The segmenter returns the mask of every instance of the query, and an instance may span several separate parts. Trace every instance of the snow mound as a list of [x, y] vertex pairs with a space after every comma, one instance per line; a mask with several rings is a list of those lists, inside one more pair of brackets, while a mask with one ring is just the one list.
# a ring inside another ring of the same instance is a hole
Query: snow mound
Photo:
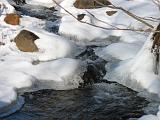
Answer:
[[22, 52], [15, 50], [17, 49], [15, 45], [12, 45], [12, 47], [13, 49], [21, 54], [27, 54], [31, 55], [35, 58], [36, 58], [41, 61], [53, 60], [54, 59], [66, 57], [73, 57], [77, 55], [82, 49], [72, 42], [71, 41], [59, 36], [52, 33], [50, 33], [41, 29], [27, 29], [27, 30], [32, 32], [38, 36], [40, 38], [36, 40], [35, 43], [39, 49], [39, 52], [29, 53]]
[[120, 43], [114, 43], [106, 47], [102, 48], [95, 49], [95, 51], [96, 55], [97, 55], [102, 58], [106, 60], [106, 61], [110, 61], [116, 59], [120, 60], [124, 60], [132, 58], [137, 54], [141, 47], [142, 46], [140, 46], [136, 44], [126, 43], [122, 43], [122, 42]]
[[151, 52], [152, 41], [149, 39], [151, 38], [150, 36], [142, 48], [138, 53], [133, 59], [121, 61], [117, 63], [114, 63], [114, 62], [107, 65], [106, 64], [106, 69], [107, 69], [111, 72], [108, 72], [105, 76], [106, 79], [116, 81], [135, 90], [140, 92], [148, 90], [147, 91], [154, 94], [159, 94], [160, 92], [159, 87], [160, 85], [159, 76], [154, 73], [155, 64], [155, 60], [154, 56]]
[[[0, 89], [2, 89], [0, 93], [0, 111], [4, 114], [0, 114], [0, 118], [1, 117], [5, 115], [4, 113], [9, 113], [13, 110], [13, 106], [14, 106], [14, 110], [20, 108], [20, 104], [22, 105], [22, 101], [21, 103], [18, 104], [14, 101], [17, 101], [17, 95], [16, 91], [33, 90], [47, 89], [64, 90], [73, 89], [78, 87], [80, 82], [81, 83], [84, 81], [80, 78], [85, 70], [84, 64], [80, 61], [74, 59], [66, 58], [59, 59], [54, 61], [42, 62], [38, 63], [37, 65], [33, 65], [31, 62], [22, 60], [20, 56], [18, 60], [18, 56], [10, 56], [9, 58], [5, 57], [5, 60], [0, 62], [1, 71], [0, 78], [0, 85], [1, 83]], [[16, 58], [15, 60], [13, 59]]]

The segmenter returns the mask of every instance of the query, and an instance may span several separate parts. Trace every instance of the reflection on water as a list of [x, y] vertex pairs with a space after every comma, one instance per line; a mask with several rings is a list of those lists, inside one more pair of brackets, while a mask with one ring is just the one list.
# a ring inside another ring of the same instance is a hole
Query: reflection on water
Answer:
[[147, 106], [148, 102], [143, 98], [137, 96], [137, 93], [131, 90], [116, 83], [108, 84], [110, 83], [101, 83], [97, 84], [94, 84], [93, 86], [85, 88], [66, 91], [43, 90], [31, 93], [26, 93], [23, 95], [25, 98], [26, 102], [23, 108], [18, 112], [2, 120], [127, 120], [128, 118], [139, 117], [143, 115], [141, 114], [144, 114], [142, 110], [143, 107]]

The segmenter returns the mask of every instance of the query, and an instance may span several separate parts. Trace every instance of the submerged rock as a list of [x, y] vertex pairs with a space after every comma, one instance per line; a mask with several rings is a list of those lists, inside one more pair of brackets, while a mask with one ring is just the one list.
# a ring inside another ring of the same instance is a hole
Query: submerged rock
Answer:
[[33, 33], [29, 31], [25, 30], [22, 30], [16, 37], [14, 40], [14, 43], [15, 41], [17, 48], [18, 46], [18, 49], [24, 52], [37, 52], [38, 50], [38, 48], [34, 42], [36, 39], [39, 39], [39, 37]]
[[4, 20], [7, 24], [15, 25], [19, 25], [20, 23], [20, 16], [14, 13], [9, 13], [11, 14], [7, 14]]
[[106, 5], [110, 5], [111, 3], [109, 1], [105, 0], [95, 0], [97, 1], [93, 0], [76, 0], [76, 2], [74, 4], [75, 7], [81, 9], [89, 9], [98, 8], [102, 7]]

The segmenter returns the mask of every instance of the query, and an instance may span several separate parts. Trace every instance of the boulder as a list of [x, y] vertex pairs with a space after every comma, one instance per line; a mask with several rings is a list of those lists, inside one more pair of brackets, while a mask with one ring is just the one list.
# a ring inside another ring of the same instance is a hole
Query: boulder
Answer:
[[[105, 0], [98, 0], [94, 1], [96, 0], [76, 0], [74, 4], [75, 7], [81, 9], [90, 9], [103, 7], [103, 5], [111, 5], [111, 3], [109, 1]], [[97, 1], [98, 1], [99, 2], [95, 2]]]
[[7, 24], [15, 25], [19, 25], [20, 23], [20, 16], [14, 13], [9, 13], [11, 14], [6, 14], [6, 16], [4, 20]]
[[23, 30], [15, 37], [14, 42], [15, 42], [17, 47], [18, 47], [18, 49], [24, 52], [38, 52], [38, 48], [34, 42], [36, 39], [39, 39], [39, 37], [33, 33], [29, 31], [25, 30]]

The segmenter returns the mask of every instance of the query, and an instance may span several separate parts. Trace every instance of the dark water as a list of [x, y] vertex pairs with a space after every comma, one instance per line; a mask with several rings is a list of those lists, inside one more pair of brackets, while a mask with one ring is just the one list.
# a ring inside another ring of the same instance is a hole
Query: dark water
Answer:
[[[82, 88], [71, 90], [66, 91], [44, 90], [38, 91], [36, 92], [24, 93], [23, 97], [25, 98], [25, 103], [21, 110], [9, 116], [2, 119], [3, 120], [126, 120], [129, 118], [136, 118], [141, 117], [144, 113], [142, 109], [148, 105], [148, 101], [143, 98], [139, 97], [136, 92], [121, 85], [117, 83], [107, 83], [109, 82], [104, 83], [103, 77], [106, 71], [104, 66], [106, 62], [95, 55], [93, 49], [93, 48], [97, 46], [88, 46], [85, 51], [76, 57], [76, 59], [80, 59], [83, 61], [87, 62], [87, 71], [83, 77], [85, 84], [80, 86]], [[47, 16], [52, 14], [52, 9], [47, 9], [42, 7], [38, 7], [25, 5], [23, 6], [16, 6], [16, 9], [22, 14], [30, 15], [31, 16], [49, 20], [54, 21], [56, 17], [52, 18]]]
[[4, 120], [126, 120], [129, 118], [138, 117], [142, 116], [143, 113], [142, 108], [146, 106], [148, 103], [145, 99], [137, 96], [137, 93], [127, 88], [116, 83], [98, 83], [86, 88], [70, 90], [68, 91], [64, 91], [44, 90], [31, 93], [26, 93], [23, 95], [25, 98], [26, 102], [23, 108], [18, 112], [8, 117], [3, 119]]

